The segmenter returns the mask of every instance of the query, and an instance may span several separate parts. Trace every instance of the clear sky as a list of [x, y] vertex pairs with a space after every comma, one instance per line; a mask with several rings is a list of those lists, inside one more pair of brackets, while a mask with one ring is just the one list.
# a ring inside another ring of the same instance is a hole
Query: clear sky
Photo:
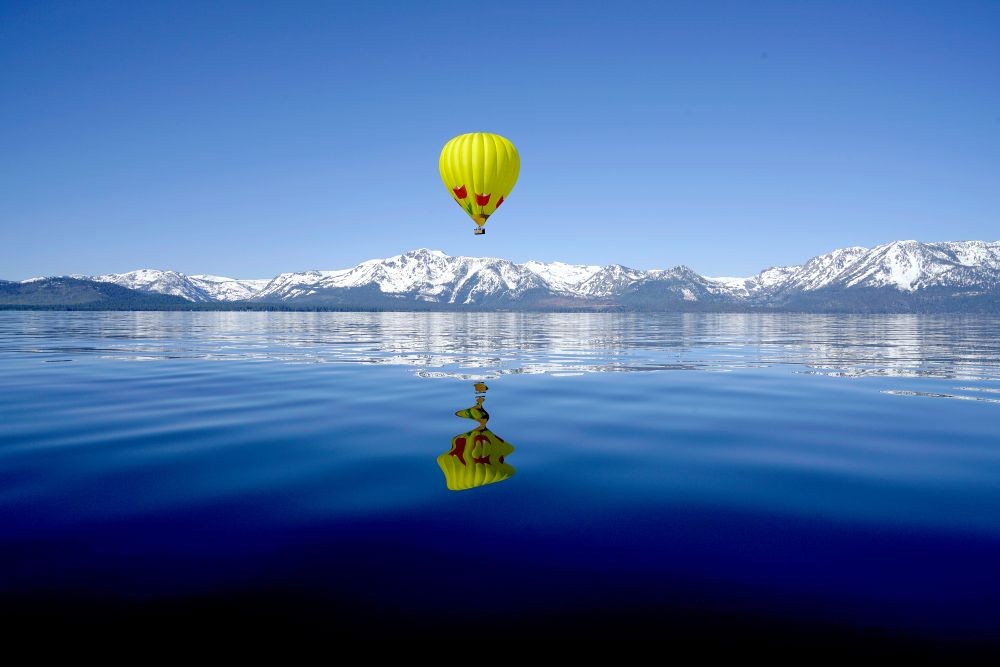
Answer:
[[[1000, 2], [512, 2], [120, 2], [0, 2], [0, 277], [17, 280], [40, 274], [101, 273], [144, 267], [267, 278], [281, 271], [341, 267], [423, 246], [461, 254], [661, 268], [683, 263], [707, 275], [746, 275], [770, 265], [796, 263], [833, 248], [913, 238], [924, 240], [1000, 239]], [[440, 147], [453, 135], [471, 131], [499, 132], [516, 143], [523, 159], [519, 183], [482, 238], [449, 198], [436, 170]]]

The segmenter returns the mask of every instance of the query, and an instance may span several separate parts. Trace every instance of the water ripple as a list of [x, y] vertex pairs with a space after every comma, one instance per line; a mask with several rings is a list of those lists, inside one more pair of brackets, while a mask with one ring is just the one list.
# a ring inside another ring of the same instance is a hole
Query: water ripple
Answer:
[[904, 390], [884, 390], [880, 393], [891, 395], [900, 396], [909, 396], [933, 398], [946, 398], [958, 400], [1000, 404], [1000, 399], [989, 398], [978, 396], [968, 396], [956, 394], [940, 393], [920, 391]]
[[126, 361], [201, 359], [212, 361], [267, 361], [294, 364], [348, 363], [410, 366], [420, 378], [487, 378], [513, 374], [637, 372], [676, 370], [726, 371], [780, 365], [800, 368], [795, 372], [844, 378], [867, 377], [945, 378], [979, 382], [1000, 380], [1000, 342], [995, 335], [1000, 318], [908, 315], [865, 316], [725, 314], [638, 315], [634, 314], [266, 313], [37, 313], [0, 313], [0, 357], [38, 355], [62, 362], [90, 357]]

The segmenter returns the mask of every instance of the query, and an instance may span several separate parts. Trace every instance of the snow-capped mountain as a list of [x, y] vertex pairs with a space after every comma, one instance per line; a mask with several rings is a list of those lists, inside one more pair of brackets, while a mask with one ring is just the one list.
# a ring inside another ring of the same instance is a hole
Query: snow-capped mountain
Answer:
[[576, 291], [577, 287], [601, 271], [603, 267], [596, 265], [575, 265], [558, 262], [545, 263], [531, 260], [523, 264], [524, 268], [538, 276], [554, 291], [572, 293]]
[[848, 289], [852, 288], [893, 289], [903, 292], [911, 292], [932, 287], [988, 287], [991, 274], [1000, 270], [1000, 242], [991, 243], [979, 241], [926, 243], [907, 240], [888, 243], [871, 249], [856, 247], [840, 249], [813, 258], [801, 266], [770, 268], [748, 279], [726, 279], [732, 289], [748, 299], [765, 300], [779, 294], [789, 295], [798, 292], [810, 292], [828, 288]]
[[110, 283], [136, 290], [178, 296], [194, 302], [237, 301], [250, 299], [268, 283], [268, 279], [238, 279], [208, 275], [187, 275], [173, 271], [164, 271], [152, 269], [142, 269], [124, 273], [84, 277], [90, 280]]
[[226, 277], [210, 275], [193, 275], [187, 277], [190, 282], [201, 290], [214, 301], [239, 301], [251, 299], [271, 281], [267, 279], [237, 279]]
[[622, 292], [631, 286], [655, 276], [658, 272], [652, 271], [642, 271], [615, 264], [601, 268], [576, 286], [572, 291], [575, 296], [590, 297], [608, 297]]
[[817, 256], [800, 265], [768, 268], [751, 277], [704, 277], [684, 265], [668, 269], [641, 270], [620, 265], [599, 266], [533, 261], [517, 264], [505, 259], [451, 256], [435, 250], [421, 249], [382, 259], [372, 259], [347, 269], [283, 273], [273, 278], [248, 280], [208, 275], [187, 275], [172, 271], [142, 270], [84, 278], [146, 292], [178, 296], [192, 302], [226, 302], [245, 301], [312, 306], [334, 305], [392, 307], [406, 302], [452, 306], [504, 307], [615, 307], [648, 309], [741, 308], [865, 309], [865, 300], [878, 293], [885, 308], [902, 308], [906, 299], [982, 296], [1000, 297], [1000, 242], [973, 241], [929, 243], [898, 241], [871, 248], [848, 247]]
[[977, 281], [974, 276], [968, 276], [967, 268], [1000, 270], [1000, 243], [970, 242], [925, 244], [910, 240], [894, 242], [875, 248], [844, 269], [836, 280], [846, 286], [884, 287], [888, 286], [907, 291], [913, 291], [935, 285], [944, 286], [962, 286], [975, 285]]
[[375, 287], [384, 295], [421, 301], [455, 304], [473, 304], [500, 297], [515, 301], [531, 290], [547, 288], [547, 283], [536, 274], [507, 260], [490, 258], [452, 257], [435, 250], [420, 249], [384, 259], [366, 261], [351, 269], [279, 274], [257, 293], [256, 300], [315, 300], [354, 289]]
[[153, 292], [181, 297], [191, 301], [208, 301], [212, 299], [198, 287], [188, 280], [186, 276], [177, 272], [152, 269], [142, 269], [119, 274], [109, 274], [94, 276], [73, 276], [98, 282], [112, 283], [124, 287], [141, 291]]

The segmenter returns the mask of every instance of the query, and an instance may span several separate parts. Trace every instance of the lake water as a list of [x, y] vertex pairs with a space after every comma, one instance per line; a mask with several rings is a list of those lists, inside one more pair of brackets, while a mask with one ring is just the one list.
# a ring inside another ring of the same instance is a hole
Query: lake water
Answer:
[[[0, 605], [7, 619], [187, 618], [192, 614], [307, 624], [359, 634], [456, 638], [621, 634], [711, 636], [776, 634], [988, 642], [1000, 623], [1000, 321], [989, 317], [738, 315], [1, 312], [0, 325]], [[488, 425], [454, 415], [475, 403], [484, 394]]]

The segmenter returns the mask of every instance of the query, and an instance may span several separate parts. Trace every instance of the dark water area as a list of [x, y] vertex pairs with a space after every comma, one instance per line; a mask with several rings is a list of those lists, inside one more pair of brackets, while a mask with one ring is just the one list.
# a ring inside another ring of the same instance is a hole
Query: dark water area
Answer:
[[914, 650], [995, 650], [1000, 613], [1000, 326], [998, 318], [913, 316], [239, 313], [2, 313], [0, 317], [0, 616], [29, 623], [180, 622], [202, 617], [319, 628], [354, 636], [477, 639], [487, 626], [502, 628], [503, 638], [625, 636], [869, 644]]

